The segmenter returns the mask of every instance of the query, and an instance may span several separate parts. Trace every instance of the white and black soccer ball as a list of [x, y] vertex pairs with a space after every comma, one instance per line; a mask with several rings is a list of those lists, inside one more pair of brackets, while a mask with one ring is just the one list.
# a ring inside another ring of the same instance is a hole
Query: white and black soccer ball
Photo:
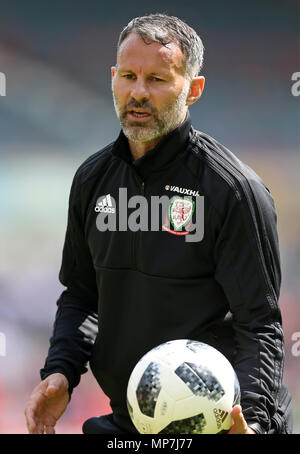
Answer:
[[133, 370], [128, 383], [127, 392], [127, 406], [132, 421], [139, 433], [148, 434], [214, 434], [227, 432], [232, 425], [230, 413], [233, 406], [240, 403], [240, 386], [234, 370], [229, 361], [216, 349], [204, 343], [192, 340], [180, 339], [164, 343], [154, 348], [142, 357]]

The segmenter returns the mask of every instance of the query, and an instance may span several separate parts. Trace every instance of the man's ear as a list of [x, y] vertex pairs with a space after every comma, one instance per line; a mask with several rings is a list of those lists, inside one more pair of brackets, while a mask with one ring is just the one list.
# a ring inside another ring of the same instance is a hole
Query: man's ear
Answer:
[[113, 79], [114, 76], [116, 72], [116, 68], [117, 67], [113, 66], [111, 68], [111, 78]]
[[201, 97], [204, 87], [205, 83], [205, 79], [203, 76], [199, 76], [192, 79], [191, 83], [190, 88], [189, 94], [187, 98], [186, 105], [190, 105], [194, 103]]

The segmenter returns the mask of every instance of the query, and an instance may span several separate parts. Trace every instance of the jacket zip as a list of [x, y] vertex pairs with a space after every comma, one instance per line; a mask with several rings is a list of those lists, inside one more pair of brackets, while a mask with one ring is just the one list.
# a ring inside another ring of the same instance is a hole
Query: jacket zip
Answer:
[[[136, 245], [137, 241], [137, 235], [139, 235], [140, 231], [139, 229], [138, 231], [134, 232], [132, 232], [132, 257], [133, 269], [136, 269], [137, 267], [136, 249], [137, 249]], [[144, 196], [145, 192], [145, 185], [144, 181], [141, 181], [140, 191], [140, 195]]]

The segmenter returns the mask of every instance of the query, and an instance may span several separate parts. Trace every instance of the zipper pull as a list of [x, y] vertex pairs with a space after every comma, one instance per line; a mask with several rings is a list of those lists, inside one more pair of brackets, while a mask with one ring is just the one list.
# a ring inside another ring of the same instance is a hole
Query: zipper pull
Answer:
[[145, 190], [145, 186], [144, 182], [142, 182], [141, 187], [141, 195], [145, 196], [144, 195]]

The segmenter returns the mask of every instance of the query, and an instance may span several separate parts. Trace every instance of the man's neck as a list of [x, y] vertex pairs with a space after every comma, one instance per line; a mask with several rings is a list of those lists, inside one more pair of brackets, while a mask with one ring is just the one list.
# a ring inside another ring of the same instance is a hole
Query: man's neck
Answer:
[[159, 137], [159, 138], [144, 142], [134, 142], [128, 139], [130, 151], [133, 159], [134, 160], [138, 159], [145, 155], [148, 151], [152, 149], [161, 141], [163, 137]]
[[[152, 149], [162, 140], [164, 136], [161, 136], [151, 140], [143, 142], [136, 142], [129, 140], [128, 141], [130, 150], [133, 160], [139, 159], [140, 158], [145, 155], [148, 151]], [[175, 129], [183, 123], [186, 117], [186, 110], [181, 121], [174, 129]]]

